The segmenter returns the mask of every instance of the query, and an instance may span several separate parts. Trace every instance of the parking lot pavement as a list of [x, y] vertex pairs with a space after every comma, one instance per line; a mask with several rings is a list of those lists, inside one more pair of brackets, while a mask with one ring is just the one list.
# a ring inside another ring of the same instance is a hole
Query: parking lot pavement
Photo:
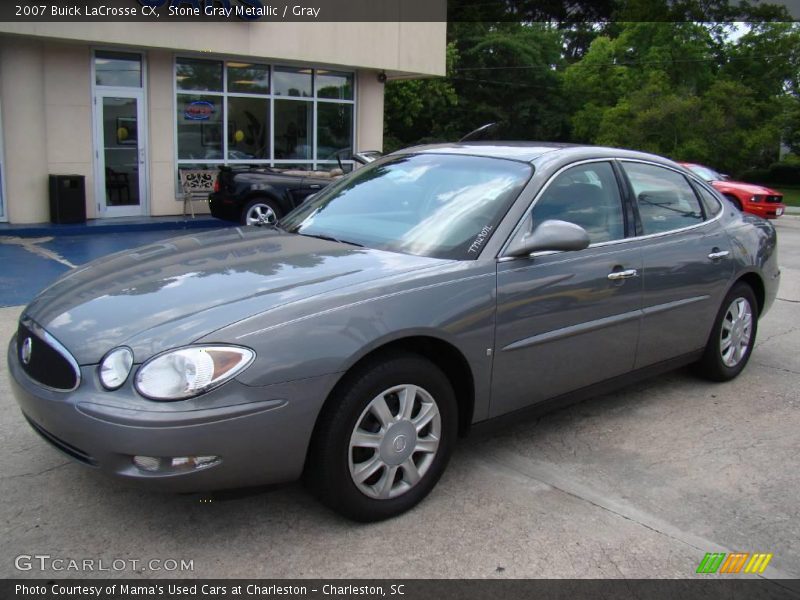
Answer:
[[[65, 273], [71, 268], [109, 254], [157, 242], [174, 237], [200, 233], [182, 228], [141, 231], [135, 230], [111, 233], [102, 232], [87, 234], [32, 237], [19, 237], [0, 230], [0, 307], [25, 304], [57, 277]], [[231, 225], [220, 220], [218, 227], [226, 227]]]
[[[773, 552], [774, 556], [763, 577], [775, 579], [800, 576], [800, 471], [797, 452], [800, 414], [800, 218], [783, 218], [777, 223], [783, 276], [780, 299], [761, 322], [755, 354], [742, 376], [724, 385], [696, 380], [688, 370], [680, 370], [486, 436], [468, 438], [459, 445], [448, 471], [430, 497], [413, 511], [391, 521], [369, 525], [350, 524], [321, 507], [297, 484], [271, 491], [194, 496], [163, 495], [130, 490], [68, 461], [38, 438], [24, 422], [9, 393], [4, 353], [0, 365], [0, 498], [0, 576], [78, 576], [74, 573], [15, 571], [14, 558], [21, 554], [112, 560], [184, 559], [193, 561], [193, 572], [143, 571], [141, 576], [264, 577], [692, 577], [706, 551]], [[0, 340], [11, 337], [20, 308], [0, 309]], [[125, 570], [85, 574], [105, 577], [129, 577], [140, 574]], [[281, 457], [253, 457], [256, 462]]]

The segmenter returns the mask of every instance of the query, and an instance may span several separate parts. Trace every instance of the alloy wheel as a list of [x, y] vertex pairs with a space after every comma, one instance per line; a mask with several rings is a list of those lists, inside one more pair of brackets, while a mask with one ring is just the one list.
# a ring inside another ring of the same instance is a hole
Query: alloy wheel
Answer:
[[436, 402], [430, 393], [417, 385], [403, 384], [385, 390], [372, 399], [359, 417], [351, 434], [348, 453], [350, 475], [358, 490], [370, 498], [384, 500], [398, 497], [415, 487], [430, 469], [439, 448], [442, 429], [441, 416]]
[[255, 204], [248, 210], [246, 218], [246, 224], [249, 226], [261, 226], [274, 224], [277, 220], [277, 216], [274, 210], [269, 205], [263, 204]]
[[739, 364], [746, 354], [751, 342], [752, 336], [753, 313], [751, 305], [745, 298], [739, 297], [732, 301], [725, 314], [720, 332], [720, 352], [723, 362], [727, 367], [732, 368]]

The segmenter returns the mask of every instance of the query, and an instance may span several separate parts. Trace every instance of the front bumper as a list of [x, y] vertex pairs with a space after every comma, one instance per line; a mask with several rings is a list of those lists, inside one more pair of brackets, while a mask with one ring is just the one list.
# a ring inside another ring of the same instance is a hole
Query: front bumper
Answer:
[[[83, 367], [81, 385], [74, 392], [56, 392], [41, 387], [22, 370], [17, 358], [16, 339], [12, 337], [8, 360], [12, 391], [25, 417], [41, 436], [72, 459], [111, 476], [155, 489], [176, 492], [192, 492], [286, 482], [297, 479], [302, 472], [309, 440], [319, 411], [334, 378], [330, 375], [262, 387], [249, 387], [234, 380], [201, 397], [208, 408], [199, 408], [196, 400], [188, 411], [181, 408], [182, 403], [158, 403], [103, 390], [96, 380], [95, 367]], [[147, 472], [133, 465], [132, 457], [138, 455], [155, 457], [220, 456], [221, 463], [198, 470], [175, 473]]]
[[772, 219], [782, 216], [785, 212], [785, 205], [781, 203], [773, 203], [761, 202], [755, 203], [749, 202], [744, 205], [743, 211], [754, 214], [763, 218]]

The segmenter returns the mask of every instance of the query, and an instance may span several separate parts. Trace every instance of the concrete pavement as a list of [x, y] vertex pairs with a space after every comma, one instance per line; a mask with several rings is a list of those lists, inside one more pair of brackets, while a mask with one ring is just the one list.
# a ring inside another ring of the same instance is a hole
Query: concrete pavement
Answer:
[[[800, 218], [785, 217], [777, 221], [783, 280], [777, 303], [760, 324], [758, 342], [750, 364], [739, 379], [725, 384], [710, 384], [680, 370], [483, 437], [463, 440], [438, 488], [415, 510], [391, 521], [365, 526], [347, 522], [319, 506], [298, 484], [276, 490], [221, 494], [209, 497], [160, 495], [128, 489], [67, 460], [36, 436], [24, 422], [9, 392], [4, 345], [12, 334], [20, 307], [0, 309], [0, 435], [3, 451], [0, 455], [0, 576], [9, 577], [78, 576], [74, 573], [15, 570], [14, 561], [20, 553], [110, 560], [192, 559], [194, 571], [177, 572], [125, 570], [93, 573], [99, 577], [166, 576], [217, 577], [692, 577], [705, 552], [717, 551], [773, 552], [765, 578], [800, 577], [800, 466], [797, 452], [800, 420]], [[280, 457], [253, 457], [256, 462]]]

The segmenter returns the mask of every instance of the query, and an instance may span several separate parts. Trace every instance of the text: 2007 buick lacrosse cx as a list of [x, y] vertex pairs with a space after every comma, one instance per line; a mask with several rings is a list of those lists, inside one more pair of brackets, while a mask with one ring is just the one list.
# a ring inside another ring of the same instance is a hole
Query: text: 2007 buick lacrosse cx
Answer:
[[109, 257], [68, 273], [26, 307], [8, 353], [12, 384], [23, 413], [36, 432], [76, 460], [112, 475], [173, 491], [198, 491], [292, 480], [304, 475], [322, 502], [359, 521], [382, 519], [411, 508], [431, 490], [445, 468], [457, 435], [476, 423], [609, 381], [630, 381], [632, 375], [695, 362], [703, 375], [718, 380], [732, 379], [745, 367], [755, 342], [757, 320], [774, 301], [779, 281], [775, 229], [767, 221], [738, 212], [703, 181], [665, 158], [606, 148], [532, 144], [471, 143], [413, 148], [382, 158], [334, 184], [285, 217], [278, 228], [239, 228], [185, 237]]

